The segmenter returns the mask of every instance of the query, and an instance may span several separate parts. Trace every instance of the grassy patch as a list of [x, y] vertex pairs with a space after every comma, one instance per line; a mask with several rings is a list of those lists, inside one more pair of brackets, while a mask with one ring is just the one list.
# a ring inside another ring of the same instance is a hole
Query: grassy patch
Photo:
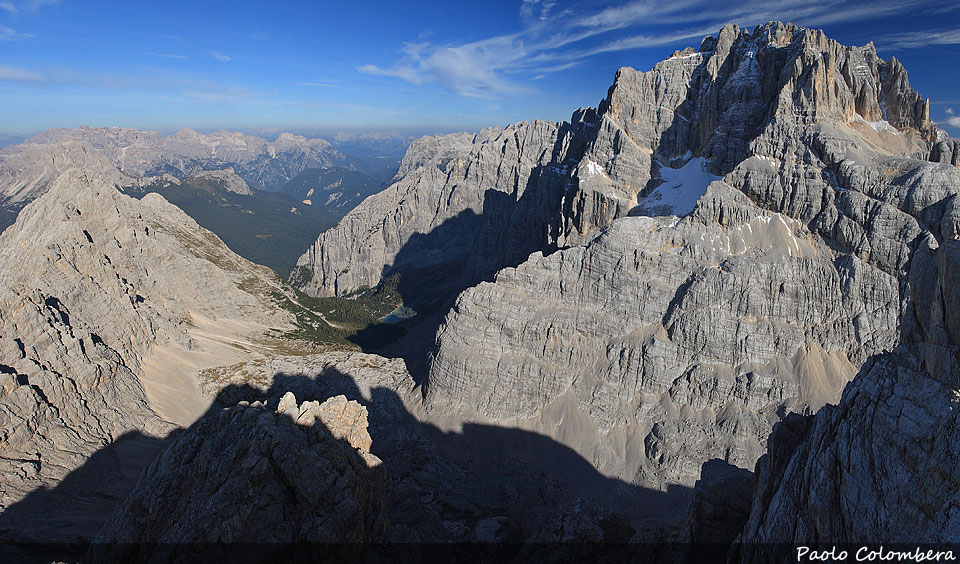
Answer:
[[291, 312], [294, 316], [296, 329], [280, 333], [274, 337], [293, 343], [300, 343], [320, 347], [377, 350], [401, 337], [406, 331], [397, 326], [381, 322], [380, 318], [399, 306], [399, 293], [387, 283], [372, 289], [361, 290], [349, 297], [339, 298], [313, 298], [285, 284], [284, 288], [287, 292], [274, 291], [270, 293], [271, 299], [281, 308]]

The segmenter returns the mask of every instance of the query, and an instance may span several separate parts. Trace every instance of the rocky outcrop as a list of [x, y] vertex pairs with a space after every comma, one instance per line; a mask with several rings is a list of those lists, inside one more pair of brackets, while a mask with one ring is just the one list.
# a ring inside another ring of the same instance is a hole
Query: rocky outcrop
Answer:
[[960, 167], [960, 140], [956, 139], [944, 139], [937, 142], [933, 147], [930, 158], [931, 161], [948, 163], [954, 166]]
[[87, 558], [93, 561], [127, 561], [164, 562], [183, 557], [196, 549], [188, 543], [353, 543], [386, 540], [385, 499], [386, 476], [379, 458], [369, 453], [371, 439], [367, 431], [367, 409], [339, 395], [322, 402], [298, 402], [293, 394], [286, 393], [275, 406], [244, 402], [203, 419], [186, 431], [146, 469], [133, 493], [121, 504], [101, 532]]
[[[195, 369], [205, 363], [233, 362], [256, 354], [256, 343], [270, 327], [291, 327], [292, 316], [273, 305], [268, 294], [282, 286], [270, 271], [241, 259], [175, 207], [153, 194], [138, 200], [119, 194], [110, 181], [94, 172], [71, 170], [58, 177], [47, 193], [24, 208], [15, 224], [0, 234], [0, 418], [4, 432], [0, 447], [0, 504], [4, 509], [0, 523], [4, 540], [72, 540], [93, 534], [113, 502], [125, 494], [140, 470], [123, 466], [147, 455], [129, 454], [130, 460], [99, 457], [111, 479], [73, 480], [65, 490], [54, 487], [101, 452], [108, 453], [125, 437], [163, 437], [179, 419], [206, 408], [200, 395], [190, 395]], [[33, 498], [48, 491], [83, 508], [52, 517]], [[145, 440], [155, 450], [160, 442]]]
[[713, 553], [705, 556], [715, 557], [717, 547], [730, 544], [739, 536], [749, 516], [754, 483], [754, 477], [751, 471], [715, 459], [706, 462], [702, 467], [701, 476], [695, 486], [690, 506], [686, 532], [682, 542], [690, 544], [693, 550], [704, 549]]
[[386, 513], [393, 538], [424, 543], [518, 541], [557, 543], [561, 541], [620, 542], [654, 539], [675, 520], [682, 518], [685, 505], [680, 492], [654, 492], [602, 476], [590, 463], [565, 446], [526, 429], [470, 423], [455, 419], [433, 419], [423, 412], [422, 395], [401, 360], [363, 353], [333, 352], [307, 356], [266, 358], [227, 367], [206, 379], [205, 389], [226, 404], [267, 399], [267, 405], [294, 405], [282, 397], [288, 389], [298, 397], [323, 402], [340, 394], [367, 407], [372, 453], [381, 459], [388, 476], [386, 491]]

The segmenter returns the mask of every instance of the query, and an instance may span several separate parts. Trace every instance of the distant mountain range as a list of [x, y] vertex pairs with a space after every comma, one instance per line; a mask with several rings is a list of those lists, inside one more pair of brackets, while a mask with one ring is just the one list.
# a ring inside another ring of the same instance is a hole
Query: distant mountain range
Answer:
[[54, 179], [70, 168], [96, 169], [131, 194], [161, 193], [246, 258], [269, 266], [285, 277], [301, 254], [318, 235], [368, 196], [382, 189], [397, 171], [404, 141], [392, 136], [350, 137], [343, 141], [357, 151], [357, 156], [348, 155], [327, 141], [284, 133], [272, 140], [225, 130], [205, 135], [185, 128], [170, 136], [135, 129], [82, 127], [44, 131], [19, 144], [0, 149], [0, 230], [11, 224], [23, 206], [43, 194]]

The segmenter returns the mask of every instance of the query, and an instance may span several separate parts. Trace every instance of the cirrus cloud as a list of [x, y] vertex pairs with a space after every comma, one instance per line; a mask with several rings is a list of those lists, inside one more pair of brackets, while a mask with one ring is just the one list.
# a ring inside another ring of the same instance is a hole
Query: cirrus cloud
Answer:
[[[704, 36], [715, 33], [726, 23], [752, 26], [773, 20], [792, 21], [800, 25], [815, 26], [879, 18], [938, 5], [932, 0], [747, 0], [736, 4], [718, 3], [712, 0], [678, 0], [671, 2], [636, 0], [600, 9], [587, 10], [570, 8], [558, 10], [553, 0], [523, 0], [519, 15], [521, 27], [517, 32], [466, 42], [441, 44], [422, 41], [403, 43], [398, 47], [399, 59], [388, 65], [366, 64], [355, 67], [361, 73], [397, 78], [418, 86], [434, 82], [460, 96], [486, 98], [532, 91], [529, 82], [549, 74], [572, 68], [601, 53], [662, 46], [689, 40], [695, 42]], [[949, 41], [949, 34], [944, 32], [942, 41]]]
[[230, 62], [232, 59], [232, 57], [225, 55], [213, 50], [210, 50], [209, 53], [213, 58], [221, 62]]

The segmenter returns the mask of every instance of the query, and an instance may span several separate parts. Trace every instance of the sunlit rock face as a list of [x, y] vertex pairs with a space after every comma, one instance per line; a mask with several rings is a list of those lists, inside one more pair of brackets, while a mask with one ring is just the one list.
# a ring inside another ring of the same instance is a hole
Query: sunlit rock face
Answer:
[[[174, 425], [192, 422], [208, 405], [191, 383], [199, 363], [235, 362], [255, 353], [234, 345], [249, 345], [272, 327], [291, 327], [291, 316], [272, 303], [266, 294], [281, 285], [271, 271], [236, 256], [215, 236], [155, 193], [139, 200], [120, 194], [110, 180], [94, 171], [73, 169], [61, 174], [46, 193], [24, 208], [16, 222], [0, 235], [0, 416], [5, 434], [0, 446], [0, 502], [4, 508], [0, 525], [5, 539], [65, 541], [92, 538], [112, 504], [123, 496]], [[63, 494], [65, 500], [86, 500], [56, 519], [40, 519], [45, 509], [35, 498], [91, 463], [98, 471], [78, 473]]]

